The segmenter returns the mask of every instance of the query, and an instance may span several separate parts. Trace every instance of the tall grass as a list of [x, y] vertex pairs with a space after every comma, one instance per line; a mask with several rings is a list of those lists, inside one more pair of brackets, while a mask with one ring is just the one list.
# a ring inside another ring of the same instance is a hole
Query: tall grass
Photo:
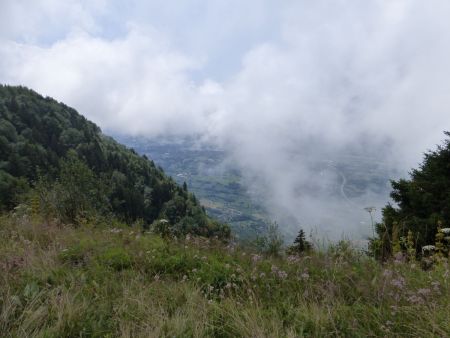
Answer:
[[446, 259], [426, 272], [415, 262], [392, 261], [382, 265], [345, 244], [333, 246], [326, 251], [303, 256], [263, 257], [257, 253], [201, 238], [166, 240], [137, 228], [91, 224], [78, 228], [42, 222], [25, 217], [3, 217], [0, 222], [0, 335], [6, 337], [300, 337], [304, 336], [321, 337], [333, 336], [352, 337], [441, 337], [450, 336], [450, 302], [449, 267]]

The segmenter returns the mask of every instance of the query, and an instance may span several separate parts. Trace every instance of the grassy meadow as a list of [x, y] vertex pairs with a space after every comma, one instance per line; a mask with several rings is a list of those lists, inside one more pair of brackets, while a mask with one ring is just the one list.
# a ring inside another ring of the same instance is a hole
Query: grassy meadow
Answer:
[[78, 227], [42, 221], [38, 216], [16, 215], [2, 216], [0, 223], [0, 336], [5, 337], [370, 337], [450, 337], [450, 281], [448, 261], [444, 258], [427, 271], [423, 270], [419, 262], [398, 259], [382, 264], [344, 242], [306, 255], [292, 256], [282, 253], [276, 257], [267, 257], [248, 248], [198, 237], [167, 240], [140, 228], [102, 222], [88, 223]]

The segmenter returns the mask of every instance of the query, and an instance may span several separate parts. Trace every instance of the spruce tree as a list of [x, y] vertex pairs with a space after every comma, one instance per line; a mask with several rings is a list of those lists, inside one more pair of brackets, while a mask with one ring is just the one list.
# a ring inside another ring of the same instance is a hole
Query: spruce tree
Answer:
[[306, 251], [310, 251], [312, 248], [312, 246], [310, 242], [306, 240], [306, 236], [304, 230], [300, 229], [298, 234], [289, 250], [289, 252], [295, 254], [302, 253]]

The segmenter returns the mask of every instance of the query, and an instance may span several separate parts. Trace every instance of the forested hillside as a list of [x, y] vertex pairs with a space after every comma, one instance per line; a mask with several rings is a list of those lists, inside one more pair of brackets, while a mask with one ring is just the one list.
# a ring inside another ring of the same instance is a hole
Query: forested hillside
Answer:
[[128, 223], [140, 222], [147, 226], [157, 221], [160, 231], [174, 233], [192, 233], [209, 236], [229, 237], [229, 228], [207, 217], [206, 213], [193, 194], [189, 193], [186, 186], [180, 187], [149, 159], [145, 156], [139, 156], [134, 150], [126, 148], [101, 132], [100, 128], [71, 108], [48, 97], [43, 97], [35, 92], [23, 87], [0, 86], [0, 210], [9, 210], [25, 200], [30, 200], [33, 207], [44, 209], [46, 215], [59, 217], [61, 221], [76, 223], [83, 219], [95, 216], [112, 216]]

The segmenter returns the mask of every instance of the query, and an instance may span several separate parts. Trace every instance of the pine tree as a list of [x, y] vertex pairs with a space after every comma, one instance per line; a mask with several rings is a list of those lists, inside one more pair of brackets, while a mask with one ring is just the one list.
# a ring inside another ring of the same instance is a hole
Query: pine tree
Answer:
[[300, 229], [298, 234], [294, 241], [293, 245], [290, 247], [289, 252], [295, 254], [301, 253], [306, 251], [310, 251], [312, 248], [312, 246], [310, 242], [306, 240], [306, 238], [305, 233], [303, 229]]

